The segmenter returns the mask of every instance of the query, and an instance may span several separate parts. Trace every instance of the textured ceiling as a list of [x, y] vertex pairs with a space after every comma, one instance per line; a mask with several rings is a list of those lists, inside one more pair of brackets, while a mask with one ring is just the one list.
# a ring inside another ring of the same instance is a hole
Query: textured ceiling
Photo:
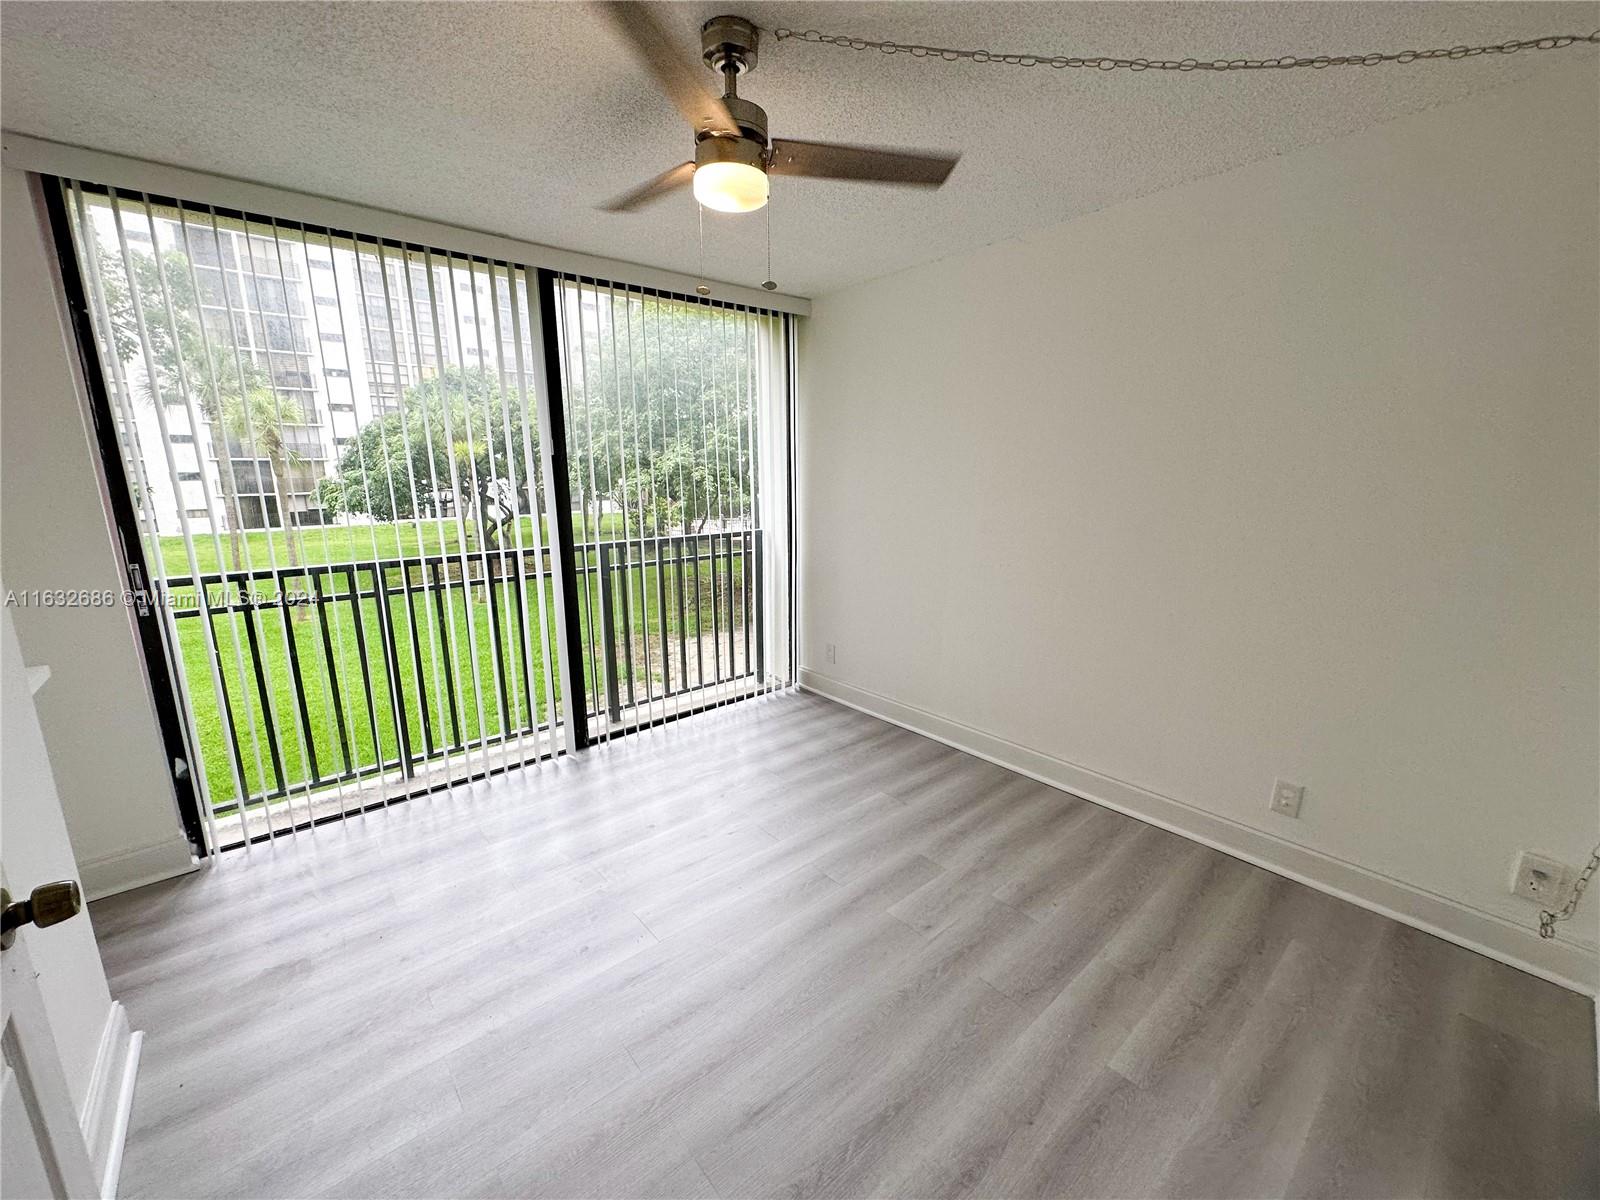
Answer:
[[[698, 263], [695, 210], [686, 196], [633, 216], [598, 213], [594, 204], [690, 155], [692, 141], [669, 105], [653, 93], [599, 16], [582, 4], [12, 3], [0, 5], [0, 123], [18, 132], [344, 199], [558, 246], [694, 273]], [[934, 194], [803, 180], [775, 180], [772, 210], [773, 274], [784, 291], [809, 296], [1061, 221], [1118, 202], [1392, 119], [1581, 59], [1600, 72], [1595, 48], [1400, 66], [1224, 75], [1070, 71], [920, 60], [768, 39], [742, 93], [769, 109], [773, 135], [964, 151], [950, 183]], [[702, 19], [730, 9], [769, 29], [781, 26], [935, 44], [1060, 54], [1220, 58], [1421, 48], [1590, 31], [1600, 26], [1600, 5], [1539, 3], [1063, 4], [794, 4], [698, 1], [662, 7], [690, 55]], [[765, 277], [765, 220], [706, 214], [705, 274], [749, 285]]]

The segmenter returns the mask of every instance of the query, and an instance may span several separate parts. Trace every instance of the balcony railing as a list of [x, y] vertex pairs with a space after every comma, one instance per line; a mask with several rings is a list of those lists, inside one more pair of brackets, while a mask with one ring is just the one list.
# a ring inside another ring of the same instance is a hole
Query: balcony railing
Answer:
[[[382, 774], [420, 788], [437, 786], [437, 766], [450, 758], [532, 745], [549, 748], [559, 716], [563, 682], [546, 661], [560, 607], [548, 550], [488, 548], [460, 554], [435, 554], [222, 572], [169, 578], [160, 587], [170, 607], [214, 812], [222, 815]], [[579, 633], [590, 734], [615, 733], [679, 713], [703, 700], [746, 695], [765, 674], [761, 530], [739, 530], [583, 543], [576, 548]], [[220, 706], [206, 658], [211, 649], [222, 689]], [[212, 623], [209, 644], [199, 623], [203, 615]]]

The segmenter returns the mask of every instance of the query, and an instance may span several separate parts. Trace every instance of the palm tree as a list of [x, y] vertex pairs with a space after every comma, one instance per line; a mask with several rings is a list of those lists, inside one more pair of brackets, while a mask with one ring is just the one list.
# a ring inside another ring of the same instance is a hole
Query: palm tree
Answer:
[[293, 521], [289, 506], [289, 467], [303, 460], [284, 437], [284, 425], [302, 423], [303, 415], [297, 401], [280, 396], [260, 378], [246, 380], [244, 389], [224, 394], [220, 421], [228, 436], [241, 444], [247, 454], [268, 459], [280, 523], [284, 531], [289, 567], [297, 567], [303, 559], [299, 544], [300, 531]]

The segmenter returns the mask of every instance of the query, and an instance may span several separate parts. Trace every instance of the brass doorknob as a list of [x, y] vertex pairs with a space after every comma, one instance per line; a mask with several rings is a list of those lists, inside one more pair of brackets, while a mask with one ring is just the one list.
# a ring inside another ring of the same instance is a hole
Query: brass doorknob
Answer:
[[0, 949], [8, 948], [13, 944], [18, 928], [31, 923], [38, 927], [46, 927], [66, 920], [80, 912], [83, 904], [81, 889], [77, 881], [68, 880], [44, 884], [34, 888], [26, 900], [13, 901], [8, 891], [0, 887]]

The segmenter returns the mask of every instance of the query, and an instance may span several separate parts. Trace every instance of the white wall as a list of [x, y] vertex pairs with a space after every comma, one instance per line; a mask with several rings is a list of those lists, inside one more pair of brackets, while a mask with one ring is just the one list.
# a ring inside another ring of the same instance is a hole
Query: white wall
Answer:
[[[1597, 976], [1589, 918], [1562, 931], [1588, 941], [1588, 955], [1535, 940], [1535, 907], [1506, 894], [1512, 854], [1528, 846], [1580, 863], [1600, 835], [1600, 580], [1597, 449], [1600, 432], [1600, 126], [1600, 72], [1592, 62], [1550, 68], [1532, 81], [1103, 211], [1068, 224], [816, 299], [801, 350], [805, 679], [812, 685], [1255, 854], [1591, 987]], [[1307, 785], [1300, 821], [1266, 811], [1275, 776]]]
[[[0, 488], [0, 572], [8, 589], [123, 589], [89, 436], [71, 368], [44, 237], [22, 172], [7, 167], [0, 172]], [[38, 697], [39, 715], [85, 890], [92, 896], [191, 867], [129, 610], [118, 607], [12, 607], [18, 637], [28, 664], [50, 665], [52, 680]]]

